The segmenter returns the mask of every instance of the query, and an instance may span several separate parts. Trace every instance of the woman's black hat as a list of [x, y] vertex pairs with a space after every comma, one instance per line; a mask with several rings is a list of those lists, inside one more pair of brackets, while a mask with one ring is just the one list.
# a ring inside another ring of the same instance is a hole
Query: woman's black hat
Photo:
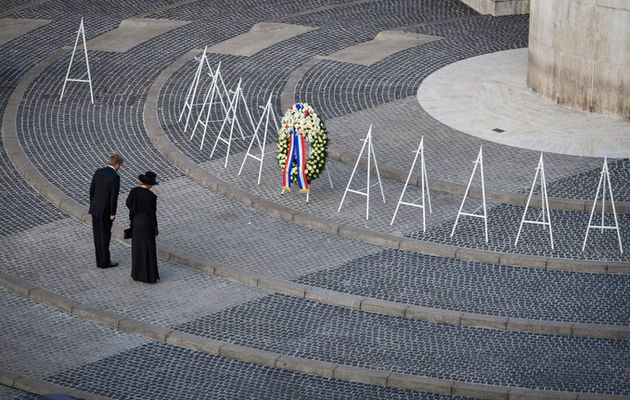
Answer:
[[156, 177], [157, 177], [155, 173], [151, 171], [147, 171], [146, 173], [138, 176], [138, 179], [143, 183], [149, 185], [156, 185], [160, 184], [156, 181]]

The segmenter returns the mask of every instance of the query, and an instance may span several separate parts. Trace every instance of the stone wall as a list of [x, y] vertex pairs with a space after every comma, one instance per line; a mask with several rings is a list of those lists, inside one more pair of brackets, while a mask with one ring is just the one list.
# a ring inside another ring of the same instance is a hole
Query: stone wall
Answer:
[[630, 0], [531, 0], [528, 71], [528, 84], [534, 91], [559, 103], [580, 109], [626, 119], [630, 119]]
[[489, 14], [494, 16], [520, 14], [526, 14], [529, 12], [530, 0], [461, 0], [461, 1], [481, 14]]

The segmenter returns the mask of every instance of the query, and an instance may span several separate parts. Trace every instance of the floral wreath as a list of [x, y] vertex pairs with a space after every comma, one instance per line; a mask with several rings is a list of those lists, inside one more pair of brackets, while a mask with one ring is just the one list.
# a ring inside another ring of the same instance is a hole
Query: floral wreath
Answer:
[[[306, 143], [310, 144], [310, 154], [306, 161], [306, 176], [309, 182], [315, 180], [324, 169], [327, 155], [327, 146], [328, 138], [326, 129], [323, 122], [311, 106], [307, 103], [296, 103], [289, 108], [282, 119], [281, 126], [278, 134], [277, 155], [278, 164], [282, 170], [285, 167], [290, 140], [290, 131], [295, 129], [303, 135]], [[292, 172], [292, 182], [298, 182], [298, 174], [297, 167], [293, 167]]]

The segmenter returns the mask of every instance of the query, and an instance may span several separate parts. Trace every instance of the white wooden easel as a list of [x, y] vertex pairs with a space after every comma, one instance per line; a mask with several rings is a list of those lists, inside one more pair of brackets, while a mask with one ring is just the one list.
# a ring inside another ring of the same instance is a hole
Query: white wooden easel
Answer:
[[[548, 200], [546, 181], [544, 170], [543, 152], [541, 152], [535, 175], [522, 218], [514, 245], [516, 246], [520, 237], [521, 231], [524, 223], [547, 226], [549, 227], [549, 234], [552, 251], [554, 249], [554, 245], [551, 221]], [[541, 212], [536, 220], [527, 220], [526, 217], [527, 212], [536, 183], [536, 182], [540, 174], [541, 198], [541, 205], [542, 209]], [[542, 216], [542, 221], [540, 220]]]
[[[204, 65], [209, 65], [207, 59], [207, 46], [206, 46], [201, 56], [198, 58], [199, 62], [194, 76], [186, 96], [184, 106], [181, 111], [179, 117], [178, 122], [182, 122], [181, 121], [185, 112], [188, 111], [185, 124], [184, 131], [186, 131], [188, 126], [189, 122], [194, 106], [200, 105], [196, 101], [198, 88], [202, 73]], [[208, 73], [211, 77], [215, 77], [210, 67]], [[220, 69], [220, 62], [219, 67]]]
[[[610, 178], [610, 174], [608, 169], [607, 158], [605, 158], [600, 176], [600, 179], [598, 184], [594, 201], [590, 215], [589, 221], [583, 244], [582, 251], [584, 251], [588, 239], [590, 228], [600, 228], [600, 232], [603, 233], [604, 229], [612, 229], [617, 231], [617, 235], [620, 251], [623, 254], [623, 249], [614, 200]], [[613, 212], [615, 225], [605, 225], [606, 186], [607, 187]], [[601, 187], [602, 191], [601, 221], [600, 225], [591, 225], [592, 221], [598, 199]]]
[[[213, 77], [209, 87], [204, 97], [202, 106], [194, 126], [190, 135], [190, 140], [192, 140], [197, 130], [197, 126], [201, 125], [203, 128], [203, 132], [201, 135], [201, 142], [199, 146], [199, 150], [202, 150], [206, 139], [206, 133], [208, 130], [208, 126], [210, 123], [210, 115], [212, 112], [212, 104], [222, 104], [223, 112], [227, 114], [227, 108], [223, 101], [223, 97], [220, 91], [218, 83], [221, 76], [220, 64]], [[219, 98], [218, 102], [214, 99]], [[215, 122], [219, 120], [211, 120]], [[190, 111], [192, 111], [191, 107]]]
[[[239, 169], [238, 176], [241, 175], [244, 165], [248, 157], [251, 157], [259, 162], [259, 167], [257, 184], [260, 184], [263, 162], [265, 154], [265, 147], [270, 119], [274, 123], [276, 131], [280, 129], [276, 117], [274, 114], [271, 100], [273, 95], [270, 95], [268, 101], [264, 107], [259, 121], [255, 129], [245, 156]], [[260, 157], [250, 152], [255, 141], [257, 142], [257, 146], [260, 150]], [[258, 133], [259, 129], [263, 129], [263, 137], [261, 142]]]
[[[90, 89], [91, 103], [94, 104], [92, 85], [91, 76], [88, 57], [83, 19], [82, 17], [75, 41], [70, 61], [62, 88], [60, 97], [60, 101], [62, 100], [66, 86], [67, 82], [75, 82], [88, 83]], [[75, 78], [69, 78], [70, 73], [71, 69], [74, 59], [80, 35], [82, 39], [87, 72], [87, 79]]]
[[[370, 189], [371, 159], [373, 158], [378, 181], [383, 201], [385, 204], [385, 199], [379, 170], [372, 142], [372, 125], [370, 125], [366, 138], [361, 140], [364, 142], [345, 190], [340, 204], [338, 208], [338, 213], [341, 210], [347, 193], [351, 192], [367, 197], [366, 208], [366, 220], [369, 220], [369, 211]], [[366, 191], [350, 189], [350, 186], [366, 146], [367, 144], [367, 180]]]
[[[488, 234], [487, 211], [485, 189], [485, 185], [483, 165], [483, 146], [480, 146], [478, 155], [474, 163], [474, 167], [472, 172], [461, 204], [450, 236], [453, 237], [455, 231], [460, 217], [461, 215], [478, 218], [482, 218], [484, 220], [485, 242], [488, 243]], [[473, 212], [462, 212], [465, 203], [476, 171], [479, 166], [482, 191], [482, 205], [478, 207]], [[481, 207], [483, 210], [482, 214], [477, 213]]]
[[[428, 202], [429, 212], [432, 213], [430, 193], [428, 184], [428, 180], [424, 155], [424, 145], [423, 143], [424, 139], [422, 136], [418, 149], [414, 152], [415, 156], [397, 205], [393, 216], [390, 225], [393, 225], [399, 208], [401, 204], [404, 205], [421, 208], [422, 209], [423, 227], [423, 232], [426, 231], [426, 210], [425, 197], [427, 197]], [[419, 199], [416, 199], [412, 202], [404, 202], [403, 197], [405, 193], [411, 176], [419, 156], [420, 156], [421, 182], [421, 197], [422, 201], [421, 204], [414, 203]]]
[[[235, 123], [236, 123], [243, 140], [245, 140], [245, 137], [242, 128], [238, 119], [238, 110], [239, 104], [244, 104], [242, 106], [245, 110], [252, 128], [255, 129], [255, 125], [243, 94], [242, 83], [242, 79], [240, 77], [236, 88], [232, 95], [226, 114], [212, 149], [210, 156], [212, 158], [217, 146], [220, 141], [226, 144], [227, 148], [224, 165], [224, 168], [227, 167]], [[229, 136], [225, 139], [222, 135], [225, 128], [228, 122], [230, 122]]]

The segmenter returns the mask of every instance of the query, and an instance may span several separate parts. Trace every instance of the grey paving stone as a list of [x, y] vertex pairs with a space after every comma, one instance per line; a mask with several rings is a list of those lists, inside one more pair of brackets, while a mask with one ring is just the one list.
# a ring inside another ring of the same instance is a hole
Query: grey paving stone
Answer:
[[[489, 242], [485, 244], [483, 222], [475, 218], [461, 218], [453, 237], [450, 236], [454, 221], [430, 229], [425, 233], [419, 231], [409, 236], [418, 239], [458, 245], [462, 247], [485, 249], [504, 253], [543, 256], [580, 260], [628, 261], [627, 252], [621, 253], [616, 231], [591, 229], [584, 253], [582, 248], [590, 213], [570, 211], [550, 210], [554, 243], [554, 249], [551, 249], [550, 239], [547, 227], [524, 223], [518, 244], [515, 243], [522, 217], [525, 211], [525, 207], [506, 205], [498, 205], [488, 210]], [[622, 245], [630, 242], [630, 215], [617, 215]], [[541, 221], [541, 209], [529, 208], [525, 218], [530, 221]], [[604, 221], [604, 225], [614, 225], [613, 214], [607, 214]], [[595, 218], [594, 223], [601, 222]]]
[[575, 273], [526, 268], [506, 267], [450, 259], [394, 250], [384, 250], [377, 253], [358, 258], [336, 268], [318, 272], [297, 278], [297, 282], [326, 288], [342, 292], [416, 305], [511, 317], [558, 321], [630, 325], [630, 312], [627, 307], [630, 297], [630, 281], [629, 276]]
[[[187, 178], [181, 178], [161, 185], [155, 189], [158, 196], [158, 215], [160, 226], [160, 240], [182, 253], [194, 255], [216, 266], [234, 266], [253, 273], [271, 277], [288, 279], [339, 265], [366, 254], [379, 251], [378, 247], [364, 244], [353, 240], [341, 239], [283, 221], [226, 199], [201, 187]], [[286, 244], [295, 243], [288, 250]], [[300, 241], [305, 241], [307, 245], [301, 245]]]
[[64, 313], [33, 302], [0, 288], [0, 306], [3, 316], [3, 323], [0, 327], [0, 336], [4, 345], [0, 347], [0, 368], [38, 378], [42, 378], [82, 364], [91, 362], [146, 343], [147, 340], [138, 336], [124, 334], [110, 328], [71, 317]]
[[528, 334], [435, 324], [355, 311], [340, 307], [320, 304], [279, 295], [272, 295], [177, 327], [191, 333], [269, 351], [355, 366], [394, 372], [476, 383], [549, 390], [623, 394], [628, 396], [628, 378], [624, 372], [628, 362], [630, 341], [622, 340], [588, 339]]
[[15, 389], [0, 385], [0, 399], [5, 400], [13, 399], [18, 400], [37, 400], [39, 396], [37, 395], [27, 394], [24, 392]]
[[112, 260], [120, 262], [118, 267], [106, 270], [96, 269], [91, 229], [72, 220], [63, 220], [2, 239], [0, 245], [4, 250], [0, 255], [0, 268], [3, 272], [18, 277], [35, 285], [89, 306], [124, 315], [141, 321], [166, 327], [173, 326], [212, 312], [263, 296], [269, 292], [224, 280], [193, 269], [167, 262], [159, 261], [159, 267], [161, 280], [156, 286], [133, 281], [130, 277], [131, 256], [129, 248], [113, 241], [111, 246]]
[[113, 398], [140, 399], [240, 399], [248, 398], [265, 399], [354, 399], [362, 398], [446, 400], [460, 397], [442, 396], [410, 391], [396, 390], [383, 387], [344, 382], [255, 365], [162, 344], [149, 344], [138, 348], [110, 357], [80, 368], [70, 370], [48, 378], [53, 382], [80, 387], [84, 390], [109, 396]]
[[[602, 169], [603, 164], [595, 168], [585, 172], [562, 179], [556, 181], [549, 185], [548, 190], [549, 196], [585, 199], [590, 200], [589, 207], [594, 200]], [[607, 162], [610, 176], [610, 183], [615, 201], [628, 201], [630, 198], [628, 191], [630, 187], [627, 183], [630, 179], [630, 159], [621, 159]], [[601, 202], [603, 188], [600, 188], [600, 192], [598, 198]], [[609, 199], [607, 194], [607, 200]]]
[[[197, 352], [164, 344], [148, 343], [146, 339], [116, 331], [110, 328], [77, 319], [35, 303], [0, 288], [0, 308], [5, 319], [0, 331], [3, 343], [10, 344], [1, 348], [0, 367], [63, 385], [114, 398], [149, 399], [234, 398], [319, 398], [323, 399], [334, 398], [441, 399], [455, 399], [459, 397], [440, 396], [337, 381], [255, 365]], [[0, 387], [0, 396], [7, 398], [31, 399], [36, 397]], [[33, 321], [25, 316], [33, 316]]]

